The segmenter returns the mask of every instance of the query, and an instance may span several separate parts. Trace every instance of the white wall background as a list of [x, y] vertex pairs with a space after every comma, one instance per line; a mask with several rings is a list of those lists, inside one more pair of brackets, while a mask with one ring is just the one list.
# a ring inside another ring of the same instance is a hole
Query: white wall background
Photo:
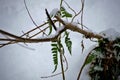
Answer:
[[[0, 49], [0, 80], [42, 80], [40, 77], [43, 76], [50, 75], [54, 67], [53, 62], [52, 64], [52, 59], [50, 43], [39, 43], [35, 44], [27, 44], [32, 48], [36, 50], [29, 50], [20, 46], [15, 44], [6, 46]], [[99, 33], [101, 31], [105, 30], [109, 28], [115, 28], [119, 33], [120, 27], [120, 0], [86, 0], [84, 16], [84, 24], [92, 30]], [[23, 30], [24, 31], [28, 31], [28, 30], [33, 28], [34, 26], [27, 13], [24, 6], [23, 0], [0, 0], [0, 29], [2, 29], [17, 35], [21, 35]], [[73, 42], [73, 52], [71, 57], [68, 53], [66, 53], [69, 64], [69, 69], [66, 73], [66, 80], [76, 80], [80, 67], [82, 64], [84, 56], [86, 51], [81, 55], [81, 47], [80, 45], [81, 37], [82, 36], [77, 33], [73, 33], [75, 34], [71, 34]], [[46, 20], [46, 17], [44, 9], [46, 8], [50, 11], [55, 8], [59, 8], [59, 4], [60, 0], [26, 0], [29, 9], [32, 16], [37, 24], [39, 24], [44, 23], [42, 22]], [[77, 12], [80, 8], [80, 0], [67, 0], [67, 1]], [[92, 45], [95, 44], [86, 39], [85, 41], [85, 50], [86, 50]], [[44, 80], [62, 80], [61, 76], [56, 76], [56, 77], [45, 79]], [[86, 74], [83, 74], [82, 80], [87, 80]], [[58, 71], [59, 73], [60, 69], [59, 67]]]

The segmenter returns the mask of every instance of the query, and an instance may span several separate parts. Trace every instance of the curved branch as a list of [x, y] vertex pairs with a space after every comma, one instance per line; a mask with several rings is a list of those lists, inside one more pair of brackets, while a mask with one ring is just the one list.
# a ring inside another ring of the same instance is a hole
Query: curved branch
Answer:
[[21, 42], [28, 43], [32, 43], [45, 42], [56, 41], [58, 36], [67, 29], [64, 28], [66, 27], [62, 27], [59, 29], [57, 29], [56, 33], [53, 35], [48, 36], [36, 39], [25, 38], [21, 37], [15, 35], [2, 30], [0, 30], [1, 35], [2, 34], [10, 37], [14, 39], [8, 39], [0, 38], [0, 41], [10, 41]]
[[35, 39], [31, 38], [33, 39], [29, 38], [23, 38], [23, 34], [22, 36], [17, 36], [8, 32], [1, 30], [0, 29], [0, 33], [9, 37], [12, 37], [10, 38], [0, 38], [0, 41], [12, 41], [17, 42], [32, 43], [45, 42], [56, 41], [59, 35], [67, 29], [71, 30], [72, 31], [77, 32], [81, 34], [85, 35], [86, 38], [94, 38], [101, 39], [104, 37], [98, 34], [96, 34], [92, 32], [84, 30], [78, 27], [78, 26], [71, 23], [66, 22], [62, 20], [62, 19], [57, 16], [54, 17], [58, 20], [56, 21], [58, 21], [63, 24], [63, 28], [62, 26], [58, 28], [55, 34], [53, 35], [48, 36], [40, 38]]
[[[30, 30], [20, 36], [21, 37], [25, 36], [34, 31], [43, 26], [44, 26], [50, 22], [46, 22], [38, 26], [37, 27]], [[15, 44], [17, 42], [13, 41], [11, 41], [6, 43], [0, 44], [0, 48], [10, 44]], [[32, 35], [34, 36], [29, 37], [29, 39], [37, 35], [37, 34]], [[52, 20], [55, 22], [57, 22], [57, 20]], [[41, 32], [42, 31], [38, 32], [40, 35]]]
[[93, 33], [94, 32], [90, 32], [82, 29], [75, 25], [71, 23], [68, 23], [64, 21], [60, 18], [57, 16], [55, 16], [58, 21], [64, 25], [64, 27], [60, 27], [59, 30], [58, 28], [55, 34], [51, 36], [52, 35], [45, 37], [44, 37], [37, 39], [24, 38], [20, 36], [20, 37], [15, 35], [2, 30], [0, 30], [0, 33], [4, 35], [8, 35], [6, 36], [10, 37], [14, 39], [8, 39], [0, 38], [0, 41], [13, 41], [18, 42], [31, 43], [46, 42], [52, 41], [56, 41], [57, 37], [63, 32], [67, 29], [71, 30], [72, 31], [77, 32], [84, 35], [88, 38], [95, 38], [99, 39], [103, 38], [101, 35]]
[[55, 16], [57, 20], [65, 26], [65, 28], [75, 32], [77, 32], [86, 36], [86, 38], [95, 38], [100, 39], [104, 37], [100, 35], [99, 34], [95, 34], [95, 33], [84, 30], [78, 27], [78, 26], [71, 23], [66, 22], [62, 20], [62, 19], [57, 16]]

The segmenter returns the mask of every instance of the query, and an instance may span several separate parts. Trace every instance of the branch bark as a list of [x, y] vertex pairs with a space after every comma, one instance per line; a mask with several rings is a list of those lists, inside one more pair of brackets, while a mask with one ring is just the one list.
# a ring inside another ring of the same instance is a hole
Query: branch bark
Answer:
[[65, 28], [62, 29], [57, 31], [58, 32], [54, 35], [52, 36], [54, 37], [50, 36], [44, 37], [36, 39], [25, 38], [17, 36], [8, 32], [1, 30], [0, 29], [0, 33], [9, 37], [15, 38], [13, 39], [8, 39], [0, 38], [0, 41], [14, 41], [18, 42], [31, 43], [45, 42], [54, 41], [56, 41], [58, 36], [63, 32], [65, 31]]
[[90, 32], [82, 29], [77, 26], [72, 24], [73, 23], [68, 23], [64, 21], [60, 18], [57, 16], [56, 15], [56, 19], [64, 25], [66, 29], [68, 29], [72, 31], [77, 32], [84, 35], [88, 38], [95, 38], [99, 39], [103, 38], [101, 35], [93, 33], [94, 32]]
[[59, 35], [64, 32], [64, 31], [68, 29], [69, 30], [76, 32], [77, 32], [86, 36], [86, 38], [95, 38], [99, 39], [103, 38], [101, 35], [93, 33], [94, 32], [90, 32], [82, 29], [75, 25], [74, 24], [63, 21], [62, 19], [57, 16], [55, 16], [58, 21], [63, 24], [63, 28], [59, 29], [56, 29], [56, 33], [52, 36], [50, 36], [52, 35], [41, 38], [34, 39], [32, 38], [33, 39], [27, 38], [25, 38], [20, 36], [20, 37], [10, 33], [3, 30], [0, 30], [0, 33], [3, 35], [5, 35], [12, 38], [7, 39], [9, 38], [0, 38], [0, 41], [12, 41], [17, 42], [32, 43], [45, 42], [56, 41]]

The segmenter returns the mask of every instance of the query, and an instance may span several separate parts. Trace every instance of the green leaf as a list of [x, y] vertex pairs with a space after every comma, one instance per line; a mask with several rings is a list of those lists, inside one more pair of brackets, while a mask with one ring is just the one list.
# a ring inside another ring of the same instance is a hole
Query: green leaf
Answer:
[[52, 26], [50, 20], [48, 18], [47, 22], [48, 20], [49, 30], [48, 36], [49, 35], [52, 33]]
[[68, 13], [64, 7], [61, 7], [61, 11], [62, 17], [67, 17], [68, 18], [72, 17], [72, 13], [71, 15], [69, 12]]
[[55, 46], [56, 48], [57, 44], [53, 43], [52, 43], [51, 46]]
[[67, 47], [70, 54], [72, 54], [72, 42], [69, 37], [69, 33], [67, 32], [65, 32], [66, 38], [65, 36], [65, 41], [66, 47]]
[[55, 67], [52, 73], [54, 73], [57, 69], [57, 65], [55, 65]]
[[63, 17], [72, 17], [72, 14], [71, 14], [67, 12], [63, 12], [62, 18]]
[[71, 53], [69, 54], [72, 54], [72, 50], [71, 52], [72, 46], [72, 42], [70, 40], [67, 44], [69, 52]]
[[85, 63], [85, 65], [89, 64], [90, 63], [95, 59], [95, 55], [93, 54], [91, 54], [87, 59]]
[[50, 50], [55, 51], [59, 50], [56, 48], [58, 47], [54, 47]]
[[52, 32], [52, 25], [49, 25], [49, 31], [48, 35], [50, 35]]
[[51, 47], [52, 45], [52, 49], [51, 49], [53, 56], [52, 54], [53, 57], [53, 61], [55, 66], [55, 70], [54, 68], [53, 73], [57, 70], [58, 60], [58, 46], [56, 42], [52, 42]]
[[52, 51], [52, 53], [57, 53], [57, 51]]

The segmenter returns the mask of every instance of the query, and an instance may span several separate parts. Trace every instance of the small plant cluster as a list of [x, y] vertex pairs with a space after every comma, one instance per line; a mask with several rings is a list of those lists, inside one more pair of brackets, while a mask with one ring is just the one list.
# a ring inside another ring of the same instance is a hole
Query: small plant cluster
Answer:
[[[51, 49], [53, 56], [53, 60], [55, 68], [53, 72], [55, 72], [57, 68], [58, 64], [58, 53], [62, 54], [60, 53], [62, 52], [63, 53], [62, 56], [64, 53], [64, 49], [63, 45], [60, 40], [57, 42], [52, 42], [51, 47], [52, 45], [52, 49]], [[66, 45], [66, 47], [67, 47], [70, 54], [71, 54], [72, 46], [72, 42], [69, 37], [69, 33], [67, 32], [65, 32], [65, 37], [64, 41]], [[63, 50], [60, 50], [61, 49]]]
[[100, 40], [98, 41], [99, 45], [99, 46], [93, 49], [90, 53], [86, 61], [86, 64], [91, 63], [90, 67], [89, 74], [91, 78], [91, 80], [118, 80], [118, 78], [120, 75], [120, 39], [117, 39], [113, 41], [109, 41], [108, 39], [102, 39], [104, 40]]
[[[51, 43], [52, 49], [51, 49], [53, 56], [53, 60], [55, 68], [53, 72], [55, 72], [57, 68], [58, 64], [58, 53], [62, 54], [61, 53], [61, 51], [63, 56], [64, 54], [64, 47], [62, 42], [61, 41], [61, 37], [58, 37], [60, 38], [56, 41]], [[65, 19], [72, 18], [72, 14], [71, 14], [67, 11], [66, 10], [62, 5], [60, 8], [60, 10], [56, 11], [58, 10], [54, 11], [53, 10], [53, 14], [51, 11], [51, 16], [52, 14], [51, 18], [55, 18], [56, 15], [62, 18], [67, 18]], [[65, 31], [64, 34], [63, 38], [64, 36], [64, 42], [70, 54], [72, 54], [72, 41], [70, 40], [69, 33], [68, 31]], [[52, 30], [53, 26], [50, 21], [49, 23], [50, 28], [49, 26], [50, 30], [49, 28], [49, 35], [52, 33], [53, 29]], [[59, 27], [61, 27], [61, 24], [59, 24]], [[61, 48], [62, 50], [63, 51], [60, 50]]]

